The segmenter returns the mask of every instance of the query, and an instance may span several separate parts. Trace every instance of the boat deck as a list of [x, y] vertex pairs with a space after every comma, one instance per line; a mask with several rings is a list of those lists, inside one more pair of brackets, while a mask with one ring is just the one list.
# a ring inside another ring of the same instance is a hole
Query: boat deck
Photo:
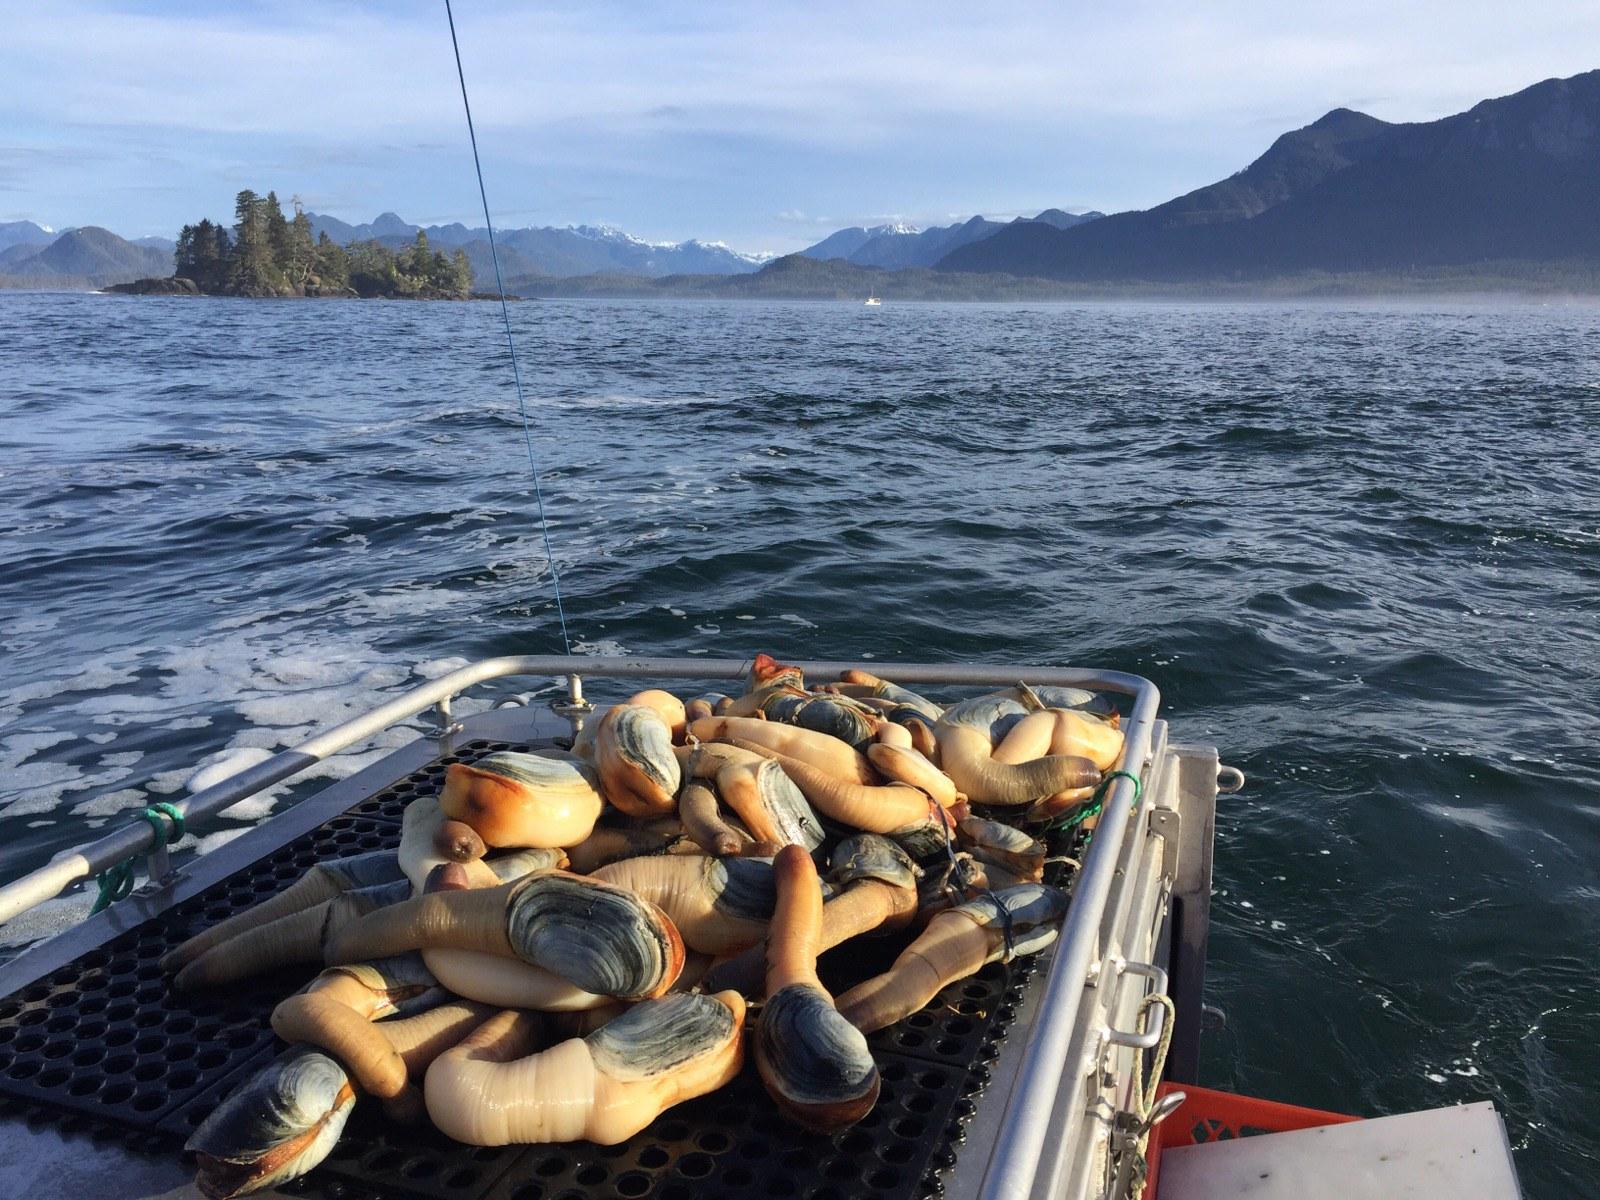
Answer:
[[[192, 1194], [181, 1145], [218, 1101], [280, 1051], [267, 1020], [273, 1006], [316, 972], [310, 967], [209, 994], [177, 994], [156, 964], [163, 953], [194, 933], [273, 894], [318, 860], [398, 845], [404, 805], [438, 786], [446, 765], [503, 749], [544, 746], [566, 736], [566, 725], [544, 710], [508, 708], [474, 717], [443, 739], [421, 739], [193, 863], [164, 887], [144, 890], [0, 970], [0, 1194], [81, 1200], [87, 1179], [118, 1178], [121, 1196], [166, 1197]], [[880, 1103], [862, 1123], [830, 1139], [788, 1127], [749, 1068], [728, 1088], [669, 1110], [644, 1132], [620, 1146], [564, 1145], [486, 1149], [457, 1145], [431, 1129], [395, 1127], [371, 1104], [360, 1103], [330, 1158], [289, 1193], [347, 1200], [377, 1196], [427, 1200], [569, 1200], [582, 1196], [654, 1197], [664, 1200], [765, 1196], [916, 1198], [971, 1193], [968, 1182], [985, 1167], [1024, 1039], [1006, 1036], [1034, 1016], [1045, 957], [989, 966], [948, 988], [926, 1008], [869, 1039], [884, 1082]], [[1174, 931], [1167, 943], [1190, 956], [1177, 971], [1196, 991], [1180, 998], [1181, 1027], [1197, 1019], [1204, 946], [1203, 899], [1209, 886], [1209, 831], [1215, 796], [1215, 753], [1194, 752], [1212, 787], [1188, 798], [1190, 840], [1204, 832], [1203, 875], [1185, 884], [1188, 903], [1203, 925]], [[854, 942], [822, 959], [821, 976], [836, 993], [887, 966], [905, 939]], [[1046, 881], [1068, 885], [1070, 866], [1052, 862]], [[1175, 1059], [1172, 1074], [1182, 1078], [1193, 1069]]]

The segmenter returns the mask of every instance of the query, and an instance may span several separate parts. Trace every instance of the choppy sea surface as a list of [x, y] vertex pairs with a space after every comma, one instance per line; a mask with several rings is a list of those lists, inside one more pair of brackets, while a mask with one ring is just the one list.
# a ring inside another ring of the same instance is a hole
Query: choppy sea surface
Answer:
[[[1206, 1048], [1207, 1083], [1317, 1107], [1368, 1114], [1490, 1098], [1504, 1114], [1529, 1196], [1596, 1195], [1600, 1055], [1600, 308], [1583, 304], [925, 305], [530, 302], [513, 307], [573, 637], [583, 652], [858, 658], [1005, 660], [1102, 665], [1153, 677], [1179, 739], [1216, 743], [1251, 783], [1219, 807], [1208, 998], [1229, 1014]], [[561, 649], [496, 307], [480, 304], [207, 301], [0, 294], [0, 880], [184, 785], [209, 755], [248, 762], [466, 659]], [[405, 730], [318, 769], [323, 779], [249, 803], [184, 845], [206, 848], [412, 735]], [[67, 923], [88, 908], [83, 894], [60, 900], [9, 932], [12, 941]]]

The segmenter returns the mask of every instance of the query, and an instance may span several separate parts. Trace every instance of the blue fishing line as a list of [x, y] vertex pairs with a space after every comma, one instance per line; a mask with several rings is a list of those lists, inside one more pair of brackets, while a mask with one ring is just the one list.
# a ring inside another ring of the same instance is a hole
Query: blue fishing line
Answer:
[[484, 180], [450, 0], [445, 0], [447, 16], [488, 236], [507, 344], [513, 372], [519, 412], [534, 485], [541, 534], [552, 576], [554, 594], [565, 652], [571, 655], [571, 646], [557, 565], [552, 550], [542, 491], [542, 480], [529, 419], [498, 256], [495, 235]]

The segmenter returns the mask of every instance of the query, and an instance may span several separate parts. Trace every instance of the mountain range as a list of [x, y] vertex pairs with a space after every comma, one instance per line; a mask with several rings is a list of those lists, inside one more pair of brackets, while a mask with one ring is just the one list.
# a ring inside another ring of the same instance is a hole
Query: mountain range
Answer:
[[1226, 281], [1314, 272], [1386, 272], [1466, 267], [1486, 263], [1591, 262], [1600, 258], [1600, 71], [1546, 81], [1506, 97], [1484, 101], [1465, 112], [1431, 122], [1394, 124], [1342, 107], [1278, 139], [1244, 171], [1148, 210], [1122, 213], [1064, 230], [1035, 222], [1011, 226], [982, 241], [957, 248], [936, 263], [939, 270], [1033, 275], [1064, 281]]
[[[720, 243], [691, 240], [678, 243], [649, 242], [608, 226], [497, 228], [496, 245], [504, 278], [550, 275], [565, 276], [612, 272], [654, 277], [678, 274], [735, 274], [756, 270], [772, 256], [739, 253]], [[430, 243], [447, 250], [464, 249], [481, 286], [494, 280], [486, 227], [470, 228], [460, 223], [418, 227], [387, 211], [368, 224], [352, 225], [332, 217], [309, 213], [314, 235], [326, 232], [336, 243], [375, 240], [395, 250], [412, 242], [419, 231], [426, 233]]]
[[[1306, 288], [1408, 290], [1419, 280], [1444, 281], [1442, 286], [1535, 286], [1589, 289], [1600, 270], [1600, 76], [1600, 70], [1540, 83], [1437, 121], [1396, 124], [1342, 107], [1277, 139], [1244, 170], [1152, 208], [1109, 215], [1050, 210], [1004, 223], [982, 217], [924, 230], [901, 224], [843, 228], [797, 254], [773, 260], [708, 242], [652, 243], [608, 227], [530, 228], [498, 231], [501, 267], [509, 290], [530, 294], [826, 295], [871, 287], [907, 297], [1040, 294], [1162, 287], [1229, 290], [1257, 284], [1272, 291], [1297, 278]], [[28, 220], [0, 224], [0, 285], [93, 286], [170, 272], [172, 243], [156, 237], [130, 242], [96, 226], [56, 233]], [[389, 212], [361, 226], [310, 213], [313, 229], [343, 243], [372, 239], [396, 249], [423, 231], [438, 248], [465, 250], [481, 288], [493, 281], [485, 230], [458, 224], [418, 227]], [[938, 283], [933, 275], [973, 275], [963, 285]], [[748, 286], [715, 283], [751, 276]], [[1024, 289], [996, 280], [1031, 280]], [[889, 278], [906, 272], [901, 289]]]
[[[68, 230], [58, 235], [29, 222], [14, 222], [0, 227], [0, 234], [12, 234], [13, 240], [0, 251], [0, 277], [7, 276], [39, 286], [98, 286], [159, 274], [171, 274], [174, 242], [150, 237], [133, 243], [104, 228], [89, 226]], [[24, 224], [43, 234], [43, 241], [19, 239], [33, 237], [25, 230], [15, 229]]]
[[[886, 224], [868, 228], [848, 227], [799, 252], [806, 257], [820, 260], [843, 259], [857, 266], [897, 269], [932, 266], [960, 247], [982, 241], [1007, 228], [1009, 224], [975, 216], [966, 221], [924, 230], [902, 223]], [[1077, 214], [1052, 207], [1031, 218], [1016, 218], [1010, 225], [1040, 222], [1064, 230], [1104, 216], [1098, 211]]]

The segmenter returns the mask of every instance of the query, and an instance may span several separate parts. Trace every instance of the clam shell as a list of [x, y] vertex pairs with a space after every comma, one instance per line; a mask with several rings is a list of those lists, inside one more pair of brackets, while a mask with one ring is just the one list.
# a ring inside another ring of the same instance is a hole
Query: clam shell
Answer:
[[1029, 688], [1047, 708], [1077, 710], [1101, 716], [1109, 716], [1117, 710], [1108, 696], [1079, 688], [1040, 685]]
[[1008, 693], [995, 693], [962, 701], [944, 711], [939, 723], [945, 726], [961, 726], [973, 728], [989, 737], [992, 743], [999, 740], [1010, 725], [1028, 714], [1028, 709]]
[[528, 848], [485, 859], [485, 863], [502, 882], [509, 882], [535, 871], [555, 868], [562, 862], [565, 856], [563, 851], [557, 848]]
[[715, 861], [712, 871], [713, 879], [712, 885], [716, 892], [715, 907], [728, 915], [749, 921], [768, 922], [772, 917], [777, 895], [771, 860], [751, 857], [729, 857]]
[[329, 968], [351, 976], [373, 992], [397, 992], [407, 990], [420, 991], [437, 986], [437, 980], [427, 967], [419, 952], [411, 951], [403, 954]]
[[673, 749], [671, 730], [658, 712], [645, 706], [623, 705], [611, 709], [602, 722], [597, 740], [596, 752], [605, 778], [607, 756], [614, 753], [626, 764], [639, 772], [664, 795], [675, 796], [681, 783], [681, 768]]
[[634, 1006], [585, 1037], [596, 1068], [614, 1079], [632, 1080], [661, 1075], [702, 1054], [720, 1049], [738, 1034], [739, 1023], [728, 1006], [710, 996], [675, 993]]
[[791, 1118], [810, 1129], [826, 1132], [844, 1128], [864, 1116], [875, 1103], [881, 1082], [864, 1036], [838, 1013], [826, 993], [814, 986], [793, 983], [768, 997], [760, 1015], [756, 1046], [758, 1066], [769, 1091]]
[[318, 1165], [337, 1143], [356, 1100], [345, 1069], [332, 1057], [308, 1047], [294, 1047], [281, 1055], [216, 1106], [189, 1139], [185, 1149], [200, 1155], [200, 1185], [211, 1197], [231, 1197], [299, 1177]]
[[1002, 905], [1009, 914], [1013, 927], [1038, 925], [1056, 922], [1065, 914], [1068, 906], [1068, 895], [1060, 890], [1040, 883], [1029, 883], [980, 896], [958, 908], [983, 926], [998, 923], [1001, 919], [1000, 909]]
[[803, 794], [776, 761], [768, 760], [756, 767], [757, 788], [762, 808], [769, 814], [781, 844], [800, 844], [813, 851], [824, 842], [825, 834], [818, 816]]
[[871, 743], [875, 734], [875, 726], [860, 709], [847, 698], [835, 696], [817, 696], [776, 693], [762, 705], [768, 718], [836, 737], [858, 750]]
[[[937, 722], [943, 715], [945, 711], [942, 707], [928, 700], [919, 694], [897, 685], [884, 681], [877, 694], [896, 703], [896, 712], [906, 710], [931, 724]], [[899, 720], [897, 716], [891, 715], [891, 719]]]
[[676, 930], [663, 912], [623, 889], [561, 872], [532, 876], [516, 887], [507, 901], [506, 932], [513, 949], [524, 961], [557, 974], [590, 993], [637, 1000], [658, 994], [670, 986], [683, 966], [684, 947]]
[[1046, 845], [1021, 830], [999, 821], [968, 817], [958, 823], [959, 842], [981, 860], [1004, 867], [1025, 879], [1038, 879], [1047, 853]]
[[913, 860], [919, 862], [945, 859], [947, 855], [947, 845], [954, 840], [954, 831], [947, 828], [943, 821], [931, 817], [885, 835], [897, 845]]
[[446, 817], [468, 823], [491, 846], [537, 846], [570, 845], [585, 838], [602, 810], [603, 803], [595, 770], [579, 759], [506, 751], [494, 753], [467, 765], [451, 765], [438, 804]]
[[882, 836], [873, 834], [859, 834], [847, 838], [836, 847], [830, 859], [829, 879], [841, 888], [861, 879], [876, 879], [895, 887], [914, 888], [920, 873], [912, 859], [894, 842]]

